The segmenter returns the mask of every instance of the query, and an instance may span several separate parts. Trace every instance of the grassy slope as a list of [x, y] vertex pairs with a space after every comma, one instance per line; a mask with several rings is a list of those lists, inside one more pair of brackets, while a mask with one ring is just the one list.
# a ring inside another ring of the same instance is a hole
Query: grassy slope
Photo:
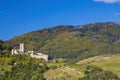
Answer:
[[46, 80], [77, 80], [83, 76], [83, 74], [79, 71], [75, 70], [74, 68], [64, 67], [59, 67], [61, 68], [53, 69], [52, 71], [52, 69], [46, 72], [44, 76], [46, 78], [48, 79]]
[[105, 55], [103, 56], [99, 56], [87, 59], [77, 62], [77, 64], [83, 65], [86, 64], [92, 64], [97, 66], [103, 69], [103, 70], [110, 71], [111, 71], [116, 74], [120, 77], [120, 55]]
[[87, 65], [90, 64], [95, 65], [101, 68], [106, 71], [110, 71], [116, 74], [120, 77], [120, 55], [118, 54], [114, 55], [103, 55], [90, 58], [86, 59], [85, 59], [76, 63], [77, 64], [72, 64], [60, 62], [54, 62], [48, 63], [48, 65], [49, 67], [54, 66], [58, 66], [54, 69], [52, 69], [48, 70], [45, 74], [44, 72], [44, 77], [48, 80], [77, 80], [84, 76], [85, 76], [84, 71]]
[[61, 62], [57, 63], [55, 62], [51, 62], [47, 64], [49, 67], [53, 67], [53, 66], [56, 68], [50, 69], [46, 72], [44, 74], [45, 79], [46, 77], [46, 80], [79, 80], [82, 76], [83, 78], [84, 74], [83, 71], [84, 67], [76, 64], [70, 64]]

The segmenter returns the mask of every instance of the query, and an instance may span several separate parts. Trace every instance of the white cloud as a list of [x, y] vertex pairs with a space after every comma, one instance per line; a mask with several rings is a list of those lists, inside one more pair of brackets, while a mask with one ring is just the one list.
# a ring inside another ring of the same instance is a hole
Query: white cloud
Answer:
[[99, 2], [110, 3], [120, 3], [120, 0], [94, 0], [95, 2]]

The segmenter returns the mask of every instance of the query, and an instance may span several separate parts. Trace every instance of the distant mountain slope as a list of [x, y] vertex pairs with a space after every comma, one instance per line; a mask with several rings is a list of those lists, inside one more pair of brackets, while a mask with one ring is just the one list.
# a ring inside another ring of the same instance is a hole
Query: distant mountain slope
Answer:
[[9, 43], [15, 46], [19, 46], [20, 43], [25, 43], [27, 51], [28, 50], [33, 50], [37, 51], [44, 45], [48, 43], [58, 35], [65, 31], [67, 31], [71, 30], [72, 26], [64, 26], [60, 27], [62, 26], [58, 26], [53, 28], [47, 29], [46, 29], [35, 31], [25, 34], [24, 34], [20, 36], [15, 37], [8, 41], [8, 43]]
[[119, 43], [120, 37], [120, 24], [115, 23], [111, 22], [107, 22], [103, 23], [98, 23], [88, 24], [80, 26], [57, 26], [53, 28], [46, 29], [35, 31], [19, 36], [15, 37], [8, 41], [7, 42], [12, 45], [17, 47], [19, 43], [25, 43], [26, 47], [26, 50], [35, 50], [37, 53], [37, 51], [42, 52], [49, 55], [54, 58], [73, 58], [74, 60], [78, 60], [93, 56], [97, 55], [106, 54], [111, 54], [120, 53], [120, 47]]

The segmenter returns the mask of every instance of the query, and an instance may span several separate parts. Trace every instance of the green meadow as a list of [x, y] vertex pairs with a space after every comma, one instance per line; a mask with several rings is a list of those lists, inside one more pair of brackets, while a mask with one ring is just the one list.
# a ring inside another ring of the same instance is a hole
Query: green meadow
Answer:
[[116, 74], [120, 77], [120, 55], [116, 54], [118, 55], [109, 55], [99, 56], [87, 59], [77, 62], [77, 64], [82, 65], [87, 64], [91, 64], [99, 67], [103, 69], [103, 70], [110, 71]]

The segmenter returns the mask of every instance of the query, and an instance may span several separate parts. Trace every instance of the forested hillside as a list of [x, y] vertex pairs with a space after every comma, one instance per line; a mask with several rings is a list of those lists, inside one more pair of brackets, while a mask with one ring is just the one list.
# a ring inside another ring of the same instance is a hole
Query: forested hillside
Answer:
[[1, 40], [0, 41], [0, 57], [7, 56], [9, 56], [11, 52], [12, 46], [9, 44], [8, 44], [5, 42]]
[[120, 24], [111, 22], [107, 22], [103, 23], [97, 23], [89, 24], [78, 26], [73, 26], [65, 25], [57, 26], [52, 28], [35, 31], [19, 36], [17, 36], [6, 42], [13, 45], [11, 46], [16, 46], [16, 47], [21, 43], [25, 43], [26, 50], [34, 50], [37, 52], [41, 52], [49, 55], [53, 58], [61, 58], [74, 59], [74, 61], [78, 61], [79, 60], [97, 55], [106, 54], [116, 54], [120, 53]]
[[[110, 79], [120, 80], [119, 78], [120, 74], [119, 66], [120, 62], [119, 63], [120, 57], [120, 24], [115, 23], [111, 22], [107, 22], [103, 23], [99, 23], [89, 24], [78, 26], [73, 26], [65, 25], [57, 26], [52, 28], [35, 31], [15, 37], [10, 40], [6, 41], [0, 41], [0, 80], [52, 80], [104, 80], [112, 80]], [[36, 52], [41, 52], [45, 54], [48, 54], [52, 59], [47, 62], [42, 59], [31, 58], [30, 56], [26, 55], [11, 55], [11, 49], [14, 47], [18, 48], [20, 43], [24, 43], [26, 51], [29, 50], [33, 50]]]

